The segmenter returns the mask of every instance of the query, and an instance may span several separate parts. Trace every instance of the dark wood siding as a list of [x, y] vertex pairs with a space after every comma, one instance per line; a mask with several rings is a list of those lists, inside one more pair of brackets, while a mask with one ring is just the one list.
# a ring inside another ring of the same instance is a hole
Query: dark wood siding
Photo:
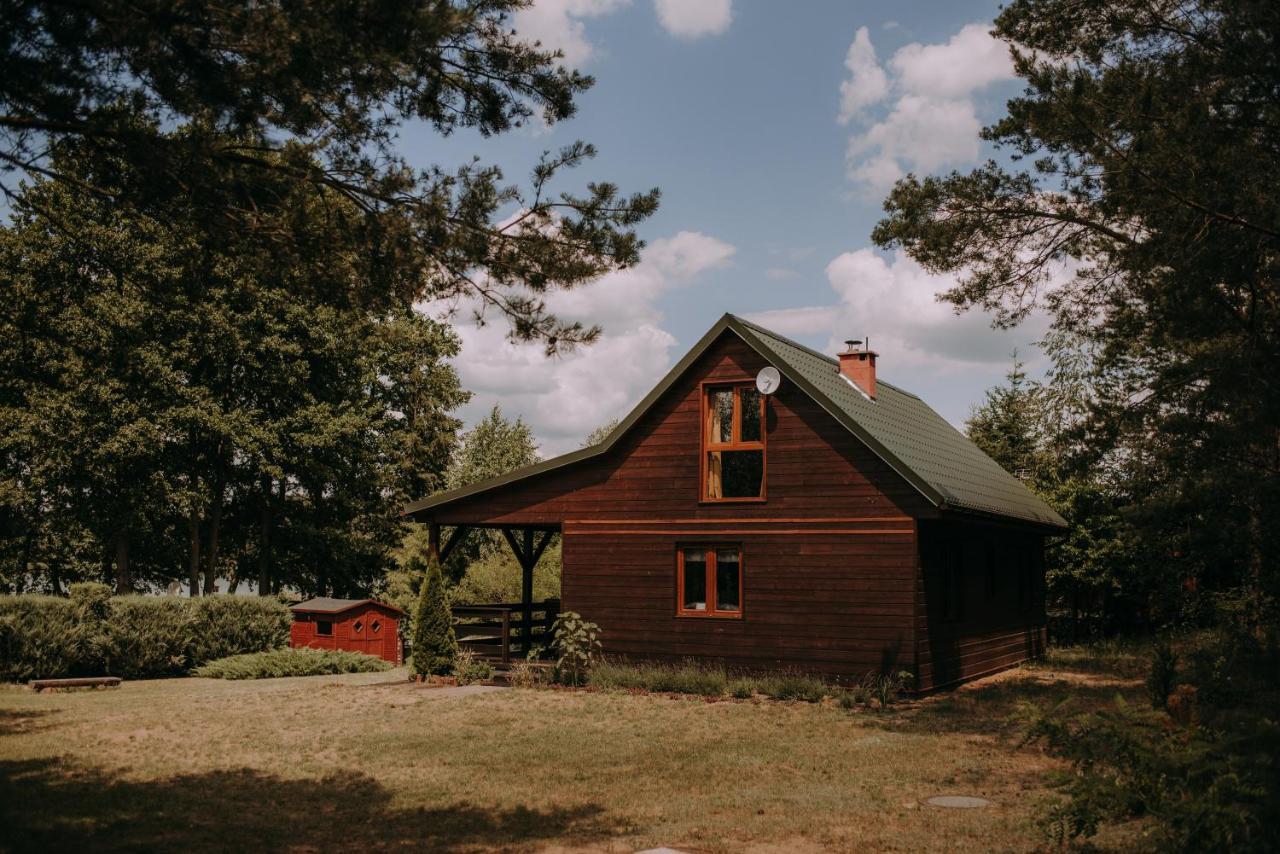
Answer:
[[[438, 523], [473, 522], [564, 525], [562, 606], [600, 624], [607, 653], [658, 658], [705, 657], [743, 668], [793, 667], [852, 678], [893, 661], [903, 666], [914, 660], [913, 625], [917, 549], [914, 517], [931, 512], [920, 496], [807, 396], [786, 384], [769, 401], [766, 425], [768, 456], [765, 503], [699, 503], [700, 382], [750, 381], [766, 362], [730, 334], [705, 354], [610, 454], [432, 513]], [[676, 547], [699, 542], [741, 543], [743, 550], [743, 618], [739, 620], [675, 616]]]
[[920, 567], [916, 584], [916, 669], [918, 690], [925, 691], [946, 687], [1001, 670], [1041, 655], [1046, 643], [1044, 600], [1043, 535], [1004, 525], [934, 521], [923, 521], [920, 526]]

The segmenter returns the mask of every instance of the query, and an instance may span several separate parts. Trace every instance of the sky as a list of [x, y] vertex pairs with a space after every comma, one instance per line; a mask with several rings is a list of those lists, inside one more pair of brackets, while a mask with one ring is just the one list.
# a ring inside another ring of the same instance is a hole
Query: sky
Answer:
[[591, 179], [615, 181], [625, 192], [661, 188], [662, 207], [638, 229], [647, 245], [637, 266], [547, 300], [553, 312], [604, 327], [595, 345], [549, 360], [537, 344], [513, 345], [500, 318], [477, 327], [466, 304], [420, 306], [436, 316], [449, 309], [463, 346], [455, 367], [474, 398], [459, 413], [470, 426], [495, 405], [530, 424], [544, 457], [576, 449], [591, 430], [626, 414], [725, 311], [738, 314], [832, 355], [846, 338], [868, 339], [879, 355], [879, 377], [920, 396], [956, 426], [1009, 369], [1015, 349], [1034, 374], [1043, 359], [1034, 345], [1045, 329], [1037, 316], [1013, 331], [996, 331], [980, 311], [961, 315], [935, 298], [954, 280], [927, 274], [901, 252], [881, 252], [869, 241], [887, 191], [899, 176], [965, 170], [994, 155], [978, 130], [1003, 114], [1004, 102], [1019, 92], [1006, 48], [987, 34], [999, 6], [993, 2], [922, 3], [713, 0], [539, 0], [512, 22], [518, 33], [564, 51], [566, 61], [597, 79], [572, 120], [550, 127], [539, 124], [487, 140], [465, 132], [443, 139], [424, 126], [406, 126], [398, 146], [414, 165], [456, 167], [476, 155], [522, 184], [540, 154], [581, 138], [598, 147], [598, 158], [561, 178], [557, 188], [574, 191]]

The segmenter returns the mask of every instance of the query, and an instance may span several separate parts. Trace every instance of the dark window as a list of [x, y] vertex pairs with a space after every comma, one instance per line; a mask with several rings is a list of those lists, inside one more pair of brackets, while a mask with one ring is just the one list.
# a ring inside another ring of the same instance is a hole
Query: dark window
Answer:
[[353, 631], [356, 633], [360, 633], [363, 629], [364, 625], [362, 621], [356, 620], [353, 625]]
[[316, 624], [316, 634], [319, 636], [332, 636], [332, 622], [328, 620], [319, 620]]
[[710, 501], [756, 500], [764, 498], [765, 451], [764, 432], [765, 399], [750, 385], [710, 386], [706, 388], [704, 409], [705, 425], [702, 444], [703, 468], [702, 499]]
[[373, 633], [377, 633], [380, 631], [381, 625], [378, 620], [374, 620], [370, 625], [370, 628]]
[[734, 545], [700, 546], [680, 547], [677, 556], [677, 587], [679, 591], [678, 614], [685, 616], [740, 617], [742, 609], [742, 555], [740, 546]]

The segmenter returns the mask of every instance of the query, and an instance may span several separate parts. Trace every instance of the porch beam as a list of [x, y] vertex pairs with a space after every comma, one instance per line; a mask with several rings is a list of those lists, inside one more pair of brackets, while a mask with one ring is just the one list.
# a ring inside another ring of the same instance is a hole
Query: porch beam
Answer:
[[452, 552], [465, 538], [470, 532], [470, 528], [464, 525], [459, 525], [454, 527], [448, 538], [439, 552], [439, 561], [443, 564], [448, 558]]

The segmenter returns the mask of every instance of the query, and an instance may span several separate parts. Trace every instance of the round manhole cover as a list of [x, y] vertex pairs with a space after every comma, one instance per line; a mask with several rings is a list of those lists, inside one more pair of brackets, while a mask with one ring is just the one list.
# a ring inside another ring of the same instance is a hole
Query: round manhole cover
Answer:
[[932, 796], [924, 802], [929, 805], [937, 807], [967, 809], [990, 806], [993, 802], [980, 797], [956, 795]]

